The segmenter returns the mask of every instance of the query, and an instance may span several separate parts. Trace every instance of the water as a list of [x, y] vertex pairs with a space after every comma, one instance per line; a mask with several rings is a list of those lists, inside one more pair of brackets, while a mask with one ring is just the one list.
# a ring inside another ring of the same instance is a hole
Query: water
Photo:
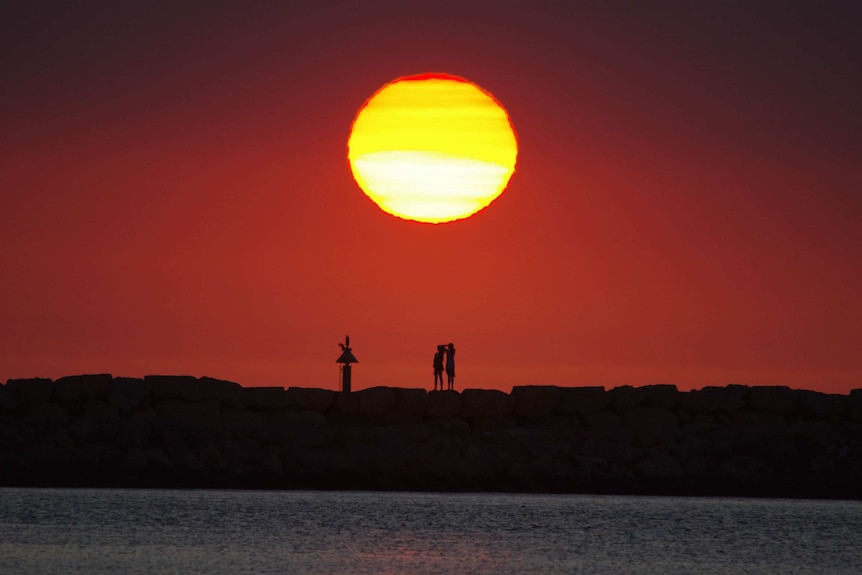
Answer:
[[239, 491], [0, 489], [0, 574], [199, 573], [218, 574], [409, 574], [474, 573], [503, 574], [616, 573], [671, 574], [820, 573], [856, 575], [862, 571], [862, 502], [694, 498], [667, 498], [555, 495], [373, 493], [365, 492], [261, 492]]

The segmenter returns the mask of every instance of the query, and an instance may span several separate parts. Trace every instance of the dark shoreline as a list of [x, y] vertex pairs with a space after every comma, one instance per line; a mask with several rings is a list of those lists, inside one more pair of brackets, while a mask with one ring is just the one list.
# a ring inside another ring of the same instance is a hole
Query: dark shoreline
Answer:
[[775, 387], [726, 386], [681, 393], [672, 385], [614, 388], [529, 386], [515, 387], [511, 394], [490, 390], [447, 392], [378, 387], [347, 394], [312, 388], [244, 388], [235, 383], [206, 377], [154, 376], [138, 379], [99, 374], [50, 379], [9, 380], [0, 390], [0, 485], [27, 487], [87, 487], [361, 490], [469, 492], [564, 493], [862, 499], [862, 388], [843, 395]]

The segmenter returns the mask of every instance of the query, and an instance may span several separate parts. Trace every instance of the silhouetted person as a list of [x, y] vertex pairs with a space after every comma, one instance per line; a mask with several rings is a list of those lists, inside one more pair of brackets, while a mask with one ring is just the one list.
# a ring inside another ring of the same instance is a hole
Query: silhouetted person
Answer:
[[434, 380], [434, 390], [437, 390], [437, 384], [439, 379], [440, 388], [441, 392], [444, 388], [443, 374], [444, 368], [444, 356], [446, 348], [444, 345], [438, 345], [436, 353], [435, 352], [433, 360]]
[[454, 387], [455, 369], [455, 351], [454, 344], [450, 342], [446, 350], [446, 362], [445, 369], [448, 381], [448, 389], [452, 391]]

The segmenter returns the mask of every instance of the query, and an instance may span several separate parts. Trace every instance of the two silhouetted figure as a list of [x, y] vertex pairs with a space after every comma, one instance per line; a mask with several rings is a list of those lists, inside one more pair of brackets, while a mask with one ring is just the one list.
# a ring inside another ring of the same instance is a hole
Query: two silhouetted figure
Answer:
[[443, 384], [444, 358], [445, 356], [445, 371], [447, 376], [448, 390], [454, 390], [455, 366], [455, 350], [453, 342], [447, 345], [438, 345], [433, 361], [434, 375], [434, 389], [436, 392], [438, 380], [440, 385], [440, 391], [444, 390]]

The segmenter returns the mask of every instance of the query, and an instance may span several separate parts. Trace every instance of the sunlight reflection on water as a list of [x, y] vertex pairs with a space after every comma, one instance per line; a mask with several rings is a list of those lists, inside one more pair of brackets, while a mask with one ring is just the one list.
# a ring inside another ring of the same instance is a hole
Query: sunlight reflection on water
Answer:
[[0, 489], [0, 573], [206, 573], [210, 574], [269, 573], [313, 574], [548, 573], [858, 573], [862, 560], [862, 502], [527, 495], [334, 492], [284, 492]]

